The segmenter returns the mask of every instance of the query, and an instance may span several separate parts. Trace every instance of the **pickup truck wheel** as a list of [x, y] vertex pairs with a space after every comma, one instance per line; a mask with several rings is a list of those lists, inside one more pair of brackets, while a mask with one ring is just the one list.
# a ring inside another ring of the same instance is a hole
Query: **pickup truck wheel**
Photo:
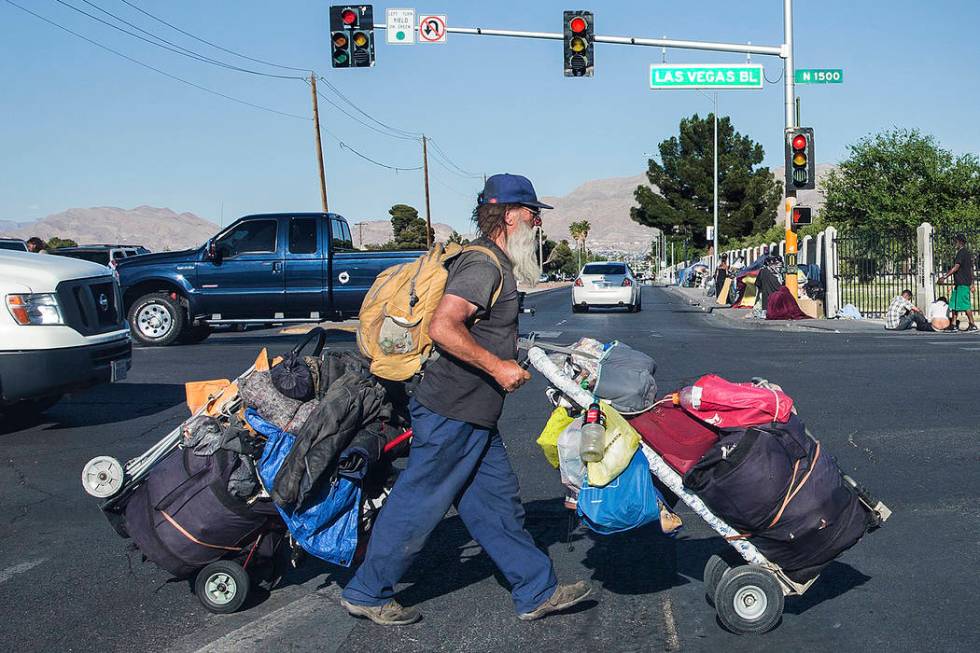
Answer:
[[188, 326], [183, 330], [179, 338], [180, 344], [199, 344], [208, 338], [212, 332], [210, 324], [198, 324], [200, 325]]
[[142, 345], [147, 346], [166, 346], [175, 342], [184, 330], [185, 316], [183, 307], [166, 293], [152, 293], [143, 296], [133, 303], [129, 310], [128, 317], [134, 339]]

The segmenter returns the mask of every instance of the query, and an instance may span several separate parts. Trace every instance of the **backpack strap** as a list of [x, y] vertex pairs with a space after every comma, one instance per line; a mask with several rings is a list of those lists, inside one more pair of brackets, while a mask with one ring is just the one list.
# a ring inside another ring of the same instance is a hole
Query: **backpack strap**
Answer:
[[462, 252], [475, 251], [483, 254], [490, 258], [496, 266], [500, 275], [500, 281], [491, 299], [490, 304], [487, 308], [488, 313], [499, 298], [503, 288], [504, 274], [500, 262], [494, 251], [486, 247], [478, 245], [466, 245], [462, 247]]

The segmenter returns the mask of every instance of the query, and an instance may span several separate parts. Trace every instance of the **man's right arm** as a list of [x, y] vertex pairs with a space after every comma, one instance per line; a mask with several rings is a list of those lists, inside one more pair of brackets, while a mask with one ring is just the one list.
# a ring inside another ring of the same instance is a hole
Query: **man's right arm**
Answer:
[[530, 378], [530, 374], [513, 360], [503, 360], [478, 344], [472, 336], [468, 327], [469, 322], [477, 310], [477, 306], [462, 298], [451, 294], [445, 294], [441, 300], [434, 313], [429, 326], [429, 335], [439, 348], [452, 356], [489, 374], [507, 392], [514, 391]]

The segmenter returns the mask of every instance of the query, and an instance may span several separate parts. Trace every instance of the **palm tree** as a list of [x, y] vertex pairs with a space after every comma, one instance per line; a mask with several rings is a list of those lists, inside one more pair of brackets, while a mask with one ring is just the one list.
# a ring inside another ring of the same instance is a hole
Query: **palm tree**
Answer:
[[579, 266], [581, 269], [581, 262], [582, 254], [585, 249], [585, 245], [591, 226], [587, 220], [580, 220], [570, 224], [569, 229], [570, 234], [577, 244], [577, 249], [579, 256]]

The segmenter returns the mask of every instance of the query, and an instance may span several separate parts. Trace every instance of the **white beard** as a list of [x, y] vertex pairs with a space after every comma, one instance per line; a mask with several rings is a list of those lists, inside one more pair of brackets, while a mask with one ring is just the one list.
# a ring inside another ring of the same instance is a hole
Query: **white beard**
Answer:
[[539, 267], [537, 259], [537, 246], [535, 229], [521, 221], [513, 233], [507, 239], [507, 254], [512, 264], [515, 277], [523, 285], [530, 287], [536, 286], [539, 275]]

